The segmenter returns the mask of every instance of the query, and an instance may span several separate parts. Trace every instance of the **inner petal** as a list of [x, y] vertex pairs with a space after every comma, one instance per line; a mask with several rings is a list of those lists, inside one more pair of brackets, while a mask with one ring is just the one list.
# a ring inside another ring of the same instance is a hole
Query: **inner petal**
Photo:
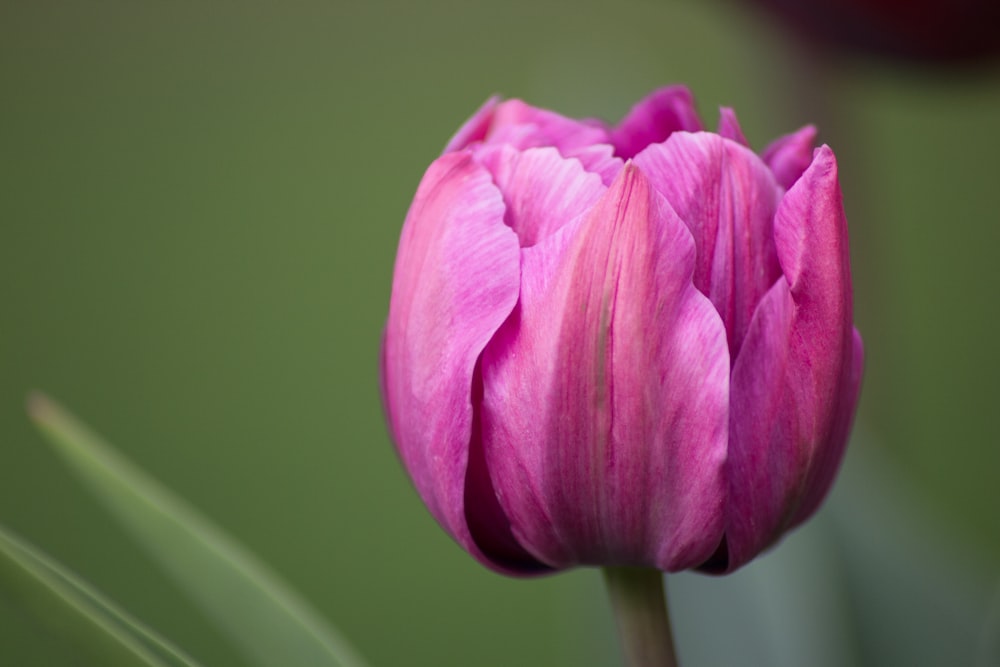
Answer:
[[685, 86], [670, 86], [655, 91], [636, 104], [619, 124], [611, 133], [611, 141], [615, 148], [615, 154], [624, 159], [631, 158], [650, 145], [662, 142], [675, 132], [684, 131], [697, 131], [703, 128], [695, 108], [693, 96]]
[[486, 144], [499, 144], [506, 143], [518, 148], [524, 149], [534, 147], [550, 146], [559, 150], [564, 155], [576, 149], [592, 145], [608, 143], [608, 131], [600, 124], [572, 119], [551, 111], [534, 107], [520, 100], [512, 99], [501, 103], [496, 107], [490, 128], [486, 135]]
[[517, 234], [521, 247], [531, 247], [589, 209], [600, 197], [606, 189], [599, 175], [586, 172], [580, 160], [563, 158], [555, 148], [534, 148], [521, 151], [507, 145], [481, 147], [476, 153], [476, 159], [490, 171], [497, 186], [503, 195], [506, 207], [505, 221]]
[[773, 219], [783, 192], [770, 170], [752, 151], [736, 142], [713, 133], [674, 133], [666, 142], [649, 147], [635, 158], [636, 164], [646, 173], [654, 187], [667, 199], [694, 236], [697, 249], [697, 261], [694, 276], [694, 285], [712, 301], [725, 323], [731, 359], [736, 358], [757, 304], [770, 287], [782, 275], [773, 238]]

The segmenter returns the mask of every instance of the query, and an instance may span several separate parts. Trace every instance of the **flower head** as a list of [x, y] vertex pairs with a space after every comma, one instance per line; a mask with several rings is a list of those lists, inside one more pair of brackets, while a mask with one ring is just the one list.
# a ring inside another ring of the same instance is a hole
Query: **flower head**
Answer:
[[670, 86], [643, 99], [616, 128], [594, 120], [578, 121], [513, 100], [490, 100], [464, 125], [424, 175], [402, 229], [382, 353], [382, 389], [391, 435], [420, 495], [440, 524], [479, 561], [508, 575], [538, 573], [580, 565], [643, 565], [671, 571], [693, 568], [722, 572], [740, 567], [815, 511], [831, 485], [843, 453], [858, 396], [862, 361], [861, 339], [853, 327], [847, 231], [833, 153], [826, 145], [814, 150], [811, 126], [779, 139], [758, 156], [747, 145], [733, 113], [724, 108], [717, 133], [703, 131], [688, 90]]

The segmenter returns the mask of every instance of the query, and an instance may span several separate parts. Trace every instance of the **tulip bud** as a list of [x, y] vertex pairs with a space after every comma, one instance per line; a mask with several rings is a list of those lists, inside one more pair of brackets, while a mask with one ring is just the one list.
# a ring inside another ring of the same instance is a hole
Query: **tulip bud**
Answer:
[[441, 526], [478, 560], [503, 574], [528, 575], [583, 565], [616, 565], [728, 572], [749, 561], [818, 508], [841, 462], [858, 396], [862, 366], [862, 340], [854, 328], [847, 232], [834, 154], [826, 145], [814, 150], [811, 126], [779, 139], [758, 156], [747, 146], [734, 114], [724, 108], [717, 133], [703, 131], [689, 91], [673, 86], [656, 92], [637, 104], [616, 128], [595, 120], [577, 121], [513, 100], [490, 100], [464, 125], [425, 174], [403, 225], [382, 349], [382, 392], [391, 435], [416, 489]]

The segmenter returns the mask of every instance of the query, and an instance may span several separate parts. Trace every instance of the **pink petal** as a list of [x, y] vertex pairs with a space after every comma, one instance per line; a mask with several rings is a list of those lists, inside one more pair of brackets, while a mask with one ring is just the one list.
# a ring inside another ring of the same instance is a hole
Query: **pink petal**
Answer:
[[462, 125], [446, 146], [444, 153], [460, 150], [475, 142], [484, 140], [492, 122], [495, 111], [501, 99], [497, 96], [492, 96]]
[[551, 572], [551, 568], [537, 560], [519, 543], [512, 532], [510, 522], [499, 501], [496, 488], [491, 478], [484, 452], [482, 418], [483, 385], [481, 368], [477, 367], [473, 380], [473, 407], [472, 436], [469, 444], [465, 494], [465, 514], [470, 534], [482, 553], [488, 559], [487, 564], [495, 570], [509, 575], [526, 576]]
[[484, 346], [516, 305], [520, 272], [517, 236], [503, 223], [504, 203], [487, 170], [475, 162], [467, 152], [445, 154], [431, 165], [421, 182], [402, 230], [382, 351], [382, 385], [390, 429], [401, 457], [421, 497], [439, 522], [461, 545], [486, 564], [497, 567], [479, 548], [467, 527], [464, 499], [470, 438], [473, 424], [472, 392], [475, 366]]
[[497, 186], [503, 194], [506, 207], [505, 221], [517, 234], [522, 247], [533, 245], [588, 209], [597, 201], [606, 189], [598, 175], [586, 172], [579, 160], [563, 158], [555, 148], [538, 148], [519, 151], [507, 145], [485, 147], [476, 152], [476, 159], [490, 171]]
[[729, 460], [730, 493], [726, 534], [729, 561], [718, 566], [731, 570], [747, 562], [820, 502], [842, 455], [860, 376], [860, 340], [855, 341], [852, 323], [852, 303], [846, 222], [843, 212], [835, 160], [828, 147], [817, 150], [813, 163], [782, 200], [774, 222], [778, 256], [784, 273], [760, 303], [733, 368]]
[[773, 219], [781, 193], [769, 169], [752, 151], [734, 142], [710, 133], [681, 133], [671, 136], [665, 143], [651, 146], [634, 158], [657, 190], [663, 194], [694, 236], [697, 248], [697, 264], [694, 275], [694, 285], [710, 298], [725, 322], [731, 354], [736, 357], [757, 303], [780, 274], [772, 232]]
[[702, 563], [721, 540], [728, 410], [729, 357], [722, 324], [712, 305], [690, 282], [695, 263], [695, 247], [688, 230], [635, 166], [627, 166], [592, 210], [534, 247], [523, 249], [520, 305], [486, 348], [482, 362], [485, 392], [482, 409], [483, 445], [488, 468], [517, 541], [541, 561], [556, 568], [577, 564], [643, 564], [676, 571]]
[[634, 106], [618, 126], [611, 134], [611, 140], [619, 157], [628, 158], [635, 156], [649, 145], [664, 142], [673, 132], [686, 131], [698, 131], [703, 128], [694, 105], [694, 98], [685, 86], [670, 86], [653, 92]]
[[565, 156], [572, 151], [596, 144], [608, 143], [607, 130], [594, 124], [571, 119], [551, 111], [534, 107], [516, 99], [503, 102], [496, 108], [491, 125], [486, 137], [486, 142], [492, 144], [507, 144], [520, 149], [549, 146], [556, 148]]
[[621, 170], [624, 164], [622, 159], [614, 155], [612, 146], [608, 144], [597, 144], [567, 151], [566, 157], [578, 159], [586, 171], [599, 175], [606, 186], [610, 184]]
[[816, 136], [816, 128], [808, 124], [794, 133], [781, 137], [770, 144], [762, 153], [762, 158], [772, 171], [778, 183], [787, 191], [794, 184], [813, 161], [813, 147]]
[[819, 507], [829, 491], [839, 469], [849, 437], [859, 397], [864, 364], [864, 355], [863, 344], [859, 331], [852, 329], [852, 346], [851, 369], [847, 384], [840, 392], [840, 399], [835, 410], [834, 423], [827, 447], [818, 451], [811, 468], [811, 476], [805, 483], [805, 494], [795, 516], [792, 520], [792, 526], [797, 525], [809, 518]]
[[723, 137], [729, 139], [749, 148], [749, 144], [740, 126], [734, 110], [723, 106], [720, 110], [720, 117], [718, 129], [718, 134]]

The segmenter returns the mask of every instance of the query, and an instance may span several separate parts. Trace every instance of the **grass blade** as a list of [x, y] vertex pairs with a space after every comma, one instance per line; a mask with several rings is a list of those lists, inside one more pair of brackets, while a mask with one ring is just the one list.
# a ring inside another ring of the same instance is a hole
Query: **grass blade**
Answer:
[[38, 393], [29, 398], [29, 414], [70, 466], [149, 553], [254, 664], [264, 666], [329, 667], [363, 667], [363, 662], [335, 630], [252, 554], [180, 498], [118, 454], [100, 438], [53, 401]]
[[20, 539], [4, 527], [0, 525], [0, 590], [6, 590], [21, 600], [26, 610], [33, 611], [37, 619], [61, 636], [68, 638], [101, 664], [128, 667], [199, 667], [194, 660], [119, 607], [50, 557]]

